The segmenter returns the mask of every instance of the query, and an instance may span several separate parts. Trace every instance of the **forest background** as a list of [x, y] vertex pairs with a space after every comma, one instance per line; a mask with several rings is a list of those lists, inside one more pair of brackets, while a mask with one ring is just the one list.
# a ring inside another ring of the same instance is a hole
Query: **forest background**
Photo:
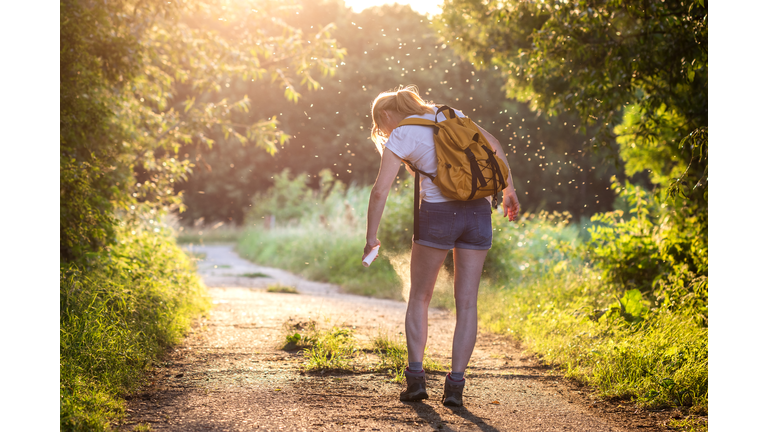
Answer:
[[[118, 300], [129, 303], [144, 279], [156, 282], [135, 303], [150, 305], [166, 294], [173, 306], [163, 311], [146, 310], [171, 322], [169, 335], [149, 334], [158, 348], [174, 342], [190, 318], [205, 309], [199, 287], [185, 279], [156, 283], [157, 276], [186, 266], [160, 216], [166, 209], [179, 212], [183, 222], [245, 221], [256, 197], [264, 197], [279, 172], [289, 182], [307, 179], [306, 187], [322, 190], [323, 169], [344, 185], [369, 185], [375, 175], [378, 155], [364, 138], [370, 123], [366, 112], [377, 91], [415, 82], [427, 99], [456, 105], [507, 144], [521, 202], [527, 210], [568, 211], [580, 227], [595, 227], [592, 239], [604, 240], [581, 250], [584, 259], [625, 293], [639, 291], [642, 299], [618, 295], [615, 316], [631, 324], [666, 297], [659, 295], [660, 275], [676, 277], [663, 287], [681, 284], [677, 300], [693, 293], [692, 282], [707, 274], [707, 219], [707, 50], [702, 50], [680, 62], [681, 41], [706, 45], [706, 27], [695, 29], [707, 4], [694, 1], [675, 11], [689, 24], [673, 23], [667, 28], [650, 18], [651, 31], [681, 31], [680, 37], [666, 40], [670, 49], [645, 52], [637, 35], [614, 38], [598, 31], [610, 22], [586, 13], [576, 27], [564, 5], [509, 2], [507, 10], [489, 11], [472, 2], [456, 2], [438, 22], [398, 7], [354, 14], [338, 3], [292, 5], [261, 3], [251, 15], [232, 8], [233, 3], [202, 4], [61, 2], [60, 305], [62, 396], [72, 395], [74, 413], [82, 411], [83, 388], [96, 386], [94, 378], [82, 378], [84, 366], [66, 361], [88, 331], [87, 305], [102, 304], [101, 314]], [[149, 319], [127, 303], [124, 318], [117, 313], [136, 356], [113, 361], [139, 364], [137, 375], [157, 351], [128, 333]], [[640, 275], [614, 271], [638, 258], [648, 260], [652, 273]], [[672, 248], [659, 248], [663, 217], [677, 235]], [[644, 233], [618, 245], [618, 252], [640, 249], [642, 254], [617, 254], [611, 239], [639, 230]], [[539, 38], [530, 61], [517, 51], [534, 32]], [[105, 395], [130, 389], [131, 377], [116, 377]], [[611, 49], [578, 51], [579, 35]], [[258, 30], [239, 41], [246, 20], [256, 20]], [[62, 424], [79, 420], [63, 399]], [[673, 64], [669, 58], [653, 58], [658, 52], [675, 58], [675, 67], [660, 72], [652, 64]], [[97, 277], [115, 289], [88, 290], [88, 283]], [[615, 5], [633, 17], [632, 2], [607, 2], [606, 10]], [[573, 55], [580, 69], [553, 59], [566, 53]], [[106, 405], [108, 397], [96, 395], [85, 406]], [[594, 30], [586, 35], [568, 32], [573, 28]], [[621, 19], [611, 22], [632, 27], [636, 23]], [[151, 249], [165, 254], [165, 261], [152, 256]], [[634, 54], [640, 62], [618, 61]], [[614, 208], [635, 216], [626, 220]], [[158, 261], [156, 270], [145, 264]]]

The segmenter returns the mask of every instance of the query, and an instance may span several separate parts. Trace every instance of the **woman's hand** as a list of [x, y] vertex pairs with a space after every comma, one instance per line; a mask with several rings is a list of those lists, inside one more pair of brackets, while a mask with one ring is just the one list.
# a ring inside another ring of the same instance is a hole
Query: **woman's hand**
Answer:
[[[371, 252], [374, 247], [379, 246], [382, 244], [380, 242], [377, 238], [373, 244], [366, 242], [366, 246], [365, 246], [363, 254], [360, 261], [364, 260], [367, 255]], [[374, 260], [375, 262], [375, 257]]]
[[503, 191], [503, 197], [502, 201], [504, 212], [504, 216], [509, 218], [509, 222], [510, 221], [516, 220], [519, 214], [520, 206], [516, 193], [512, 187], [509, 187]]

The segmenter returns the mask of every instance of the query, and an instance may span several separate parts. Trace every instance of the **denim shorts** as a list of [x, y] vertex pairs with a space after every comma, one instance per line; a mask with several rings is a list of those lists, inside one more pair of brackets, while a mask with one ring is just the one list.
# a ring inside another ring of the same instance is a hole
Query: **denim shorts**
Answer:
[[449, 250], [455, 248], [463, 249], [486, 250], [491, 248], [492, 242], [491, 205], [485, 197], [470, 201], [452, 201], [437, 203], [422, 201], [419, 213], [419, 240], [413, 240], [418, 244], [435, 248]]

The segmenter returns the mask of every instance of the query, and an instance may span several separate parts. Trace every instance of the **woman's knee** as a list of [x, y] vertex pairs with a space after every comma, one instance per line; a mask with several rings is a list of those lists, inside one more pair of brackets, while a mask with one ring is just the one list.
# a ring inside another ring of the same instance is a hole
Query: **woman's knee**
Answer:
[[477, 296], [454, 296], [456, 310], [457, 308], [457, 314], [460, 311], [468, 311], [477, 310]]
[[425, 303], [428, 307], [432, 297], [432, 291], [428, 290], [415, 290], [411, 289], [409, 296], [409, 303], [425, 305]]

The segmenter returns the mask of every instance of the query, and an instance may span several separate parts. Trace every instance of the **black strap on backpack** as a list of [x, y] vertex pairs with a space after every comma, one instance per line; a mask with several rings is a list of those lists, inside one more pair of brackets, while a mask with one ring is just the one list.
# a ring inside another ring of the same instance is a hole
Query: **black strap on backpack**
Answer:
[[[492, 167], [492, 173], [493, 171], [492, 179], [494, 186], [494, 190], [499, 190], [498, 185], [499, 184], [503, 185], [500, 189], [504, 189], [508, 186], [505, 179], [502, 176], [501, 172], [501, 168], [498, 163], [495, 157], [495, 152], [490, 149], [486, 146], [482, 146], [488, 155], [488, 163], [490, 163]], [[493, 194], [493, 207], [496, 208], [498, 204], [497, 194]]]
[[430, 174], [418, 169], [410, 162], [406, 160], [402, 160], [414, 173], [415, 178], [414, 189], [413, 211], [414, 213], [413, 226], [414, 240], [419, 240], [419, 218], [420, 196], [420, 175], [424, 175], [433, 180], [435, 179], [435, 175]]
[[[472, 190], [467, 200], [471, 200], [474, 196], [478, 189], [478, 183], [479, 187], [483, 187], [487, 186], [487, 182], [484, 177], [481, 170], [476, 157], [472, 151], [468, 148], [464, 151], [466, 155], [469, 162], [470, 170], [472, 177], [471, 183], [472, 185]], [[479, 135], [477, 132], [473, 137], [473, 141], [480, 143], [479, 142]]]

